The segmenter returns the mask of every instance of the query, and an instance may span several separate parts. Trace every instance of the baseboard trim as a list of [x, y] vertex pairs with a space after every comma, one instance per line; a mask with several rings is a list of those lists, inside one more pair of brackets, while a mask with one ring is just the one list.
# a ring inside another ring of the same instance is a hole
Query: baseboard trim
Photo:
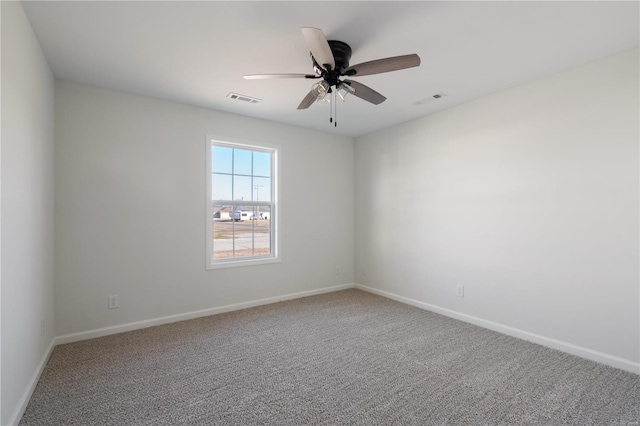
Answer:
[[576, 345], [526, 331], [455, 311], [402, 296], [356, 283], [355, 288], [436, 313], [508, 335], [568, 353], [583, 358], [597, 362], [633, 373], [640, 374], [640, 364], [632, 361]]
[[115, 334], [181, 321], [228, 312], [300, 298], [354, 288], [354, 283], [348, 283], [314, 290], [299, 292], [278, 296], [212, 308], [145, 320], [80, 332], [57, 336], [54, 341], [55, 345], [70, 343]]
[[43, 371], [55, 346], [55, 339], [54, 337], [43, 355], [37, 368], [34, 372], [30, 380], [28, 385], [18, 403], [9, 421], [8, 425], [17, 425], [23, 416], [32, 395]]

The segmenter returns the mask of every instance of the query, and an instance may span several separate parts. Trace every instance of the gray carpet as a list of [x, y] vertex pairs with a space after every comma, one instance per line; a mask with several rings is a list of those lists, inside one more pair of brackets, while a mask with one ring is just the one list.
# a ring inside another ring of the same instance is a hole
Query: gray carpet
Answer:
[[640, 416], [640, 376], [628, 373], [354, 289], [145, 329], [56, 347], [26, 410], [20, 425], [175, 425], [180, 424], [273, 425], [623, 425], [637, 424]]

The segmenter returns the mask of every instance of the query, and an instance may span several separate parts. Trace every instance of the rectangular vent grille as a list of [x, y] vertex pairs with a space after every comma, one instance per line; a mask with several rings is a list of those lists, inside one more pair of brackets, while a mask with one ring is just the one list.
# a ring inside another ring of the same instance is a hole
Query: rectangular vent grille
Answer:
[[438, 100], [448, 95], [442, 92], [438, 92], [427, 98], [414, 102], [414, 105], [420, 105], [436, 100]]
[[254, 104], [258, 103], [262, 100], [248, 96], [230, 92], [227, 96], [227, 98], [229, 98], [233, 100], [236, 100]]

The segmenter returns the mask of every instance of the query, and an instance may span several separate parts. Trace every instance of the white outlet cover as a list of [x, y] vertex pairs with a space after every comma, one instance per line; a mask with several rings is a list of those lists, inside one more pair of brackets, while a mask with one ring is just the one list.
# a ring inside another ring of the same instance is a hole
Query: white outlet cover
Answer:
[[108, 308], [111, 309], [118, 308], [119, 306], [119, 296], [117, 295], [112, 295], [108, 296]]

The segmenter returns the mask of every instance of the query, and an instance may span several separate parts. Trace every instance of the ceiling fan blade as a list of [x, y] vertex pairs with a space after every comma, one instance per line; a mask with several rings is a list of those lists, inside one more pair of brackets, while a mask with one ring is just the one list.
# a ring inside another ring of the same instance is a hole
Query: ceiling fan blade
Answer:
[[328, 64], [329, 71], [335, 69], [335, 62], [334, 57], [328, 42], [324, 34], [321, 29], [309, 27], [304, 27], [300, 29], [302, 32], [308, 47], [311, 53], [319, 65], [325, 68]]
[[420, 57], [416, 54], [410, 54], [395, 57], [391, 57], [357, 64], [348, 68], [344, 74], [350, 76], [363, 76], [382, 73], [420, 66]]
[[305, 109], [309, 108], [316, 100], [317, 99], [315, 95], [310, 91], [301, 102], [297, 108], [298, 110]]
[[298, 78], [303, 78], [310, 79], [319, 78], [321, 77], [311, 74], [304, 74], [287, 73], [283, 74], [261, 74], [245, 75], [244, 78], [249, 80], [256, 79], [277, 79]]
[[344, 80], [343, 82], [351, 86], [355, 91], [353, 95], [371, 103], [377, 105], [385, 101], [387, 99], [384, 96], [367, 86], [352, 80]]

